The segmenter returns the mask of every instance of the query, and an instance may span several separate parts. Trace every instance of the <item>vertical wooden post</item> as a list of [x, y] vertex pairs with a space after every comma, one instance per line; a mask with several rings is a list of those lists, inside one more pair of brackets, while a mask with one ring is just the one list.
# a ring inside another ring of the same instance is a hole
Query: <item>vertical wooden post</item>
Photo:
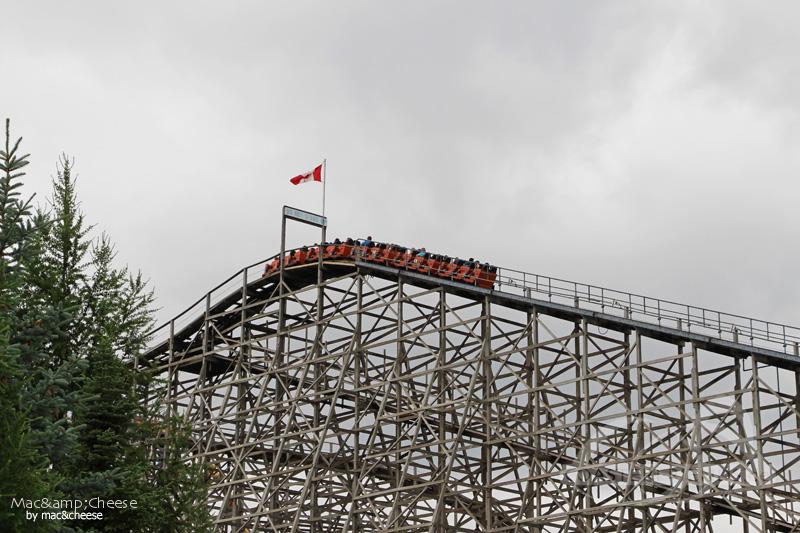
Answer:
[[768, 526], [768, 509], [766, 503], [764, 487], [765, 480], [764, 475], [763, 436], [763, 429], [761, 415], [760, 388], [760, 382], [758, 362], [754, 355], [751, 357], [752, 367], [752, 394], [753, 416], [755, 426], [756, 452], [756, 489], [758, 494], [762, 531], [769, 531]]
[[491, 405], [492, 389], [491, 330], [491, 308], [488, 296], [483, 300], [481, 327], [483, 372], [483, 392], [484, 440], [481, 451], [483, 494], [485, 532], [491, 530], [493, 526], [492, 493], [492, 447], [489, 443], [492, 438], [492, 409]]

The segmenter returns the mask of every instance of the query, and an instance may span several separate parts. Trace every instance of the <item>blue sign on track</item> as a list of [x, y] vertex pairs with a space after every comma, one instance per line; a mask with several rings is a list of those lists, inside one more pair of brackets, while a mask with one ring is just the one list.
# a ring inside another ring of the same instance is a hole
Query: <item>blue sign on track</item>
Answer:
[[288, 218], [320, 227], [327, 227], [327, 218], [313, 213], [294, 208], [287, 206], [283, 206], [283, 215]]

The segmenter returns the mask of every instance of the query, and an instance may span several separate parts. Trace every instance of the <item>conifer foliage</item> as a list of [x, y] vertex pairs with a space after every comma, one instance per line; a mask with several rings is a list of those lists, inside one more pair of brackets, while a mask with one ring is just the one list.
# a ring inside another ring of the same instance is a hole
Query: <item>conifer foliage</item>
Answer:
[[[111, 239], [104, 234], [92, 239], [93, 226], [88, 224], [78, 201], [73, 159], [60, 157], [48, 210], [37, 211], [20, 198], [21, 170], [29, 158], [18, 154], [19, 141], [11, 145], [7, 122], [5, 151], [0, 152], [0, 274], [0, 501], [0, 524], [11, 524], [9, 531], [131, 531], [154, 532], [210, 531], [212, 525], [204, 504], [207, 487], [202, 466], [185, 460], [192, 439], [180, 420], [168, 417], [161, 405], [146, 398], [156, 385], [147, 374], [133, 372], [131, 362], [144, 350], [152, 323], [153, 295], [140, 273], [116, 266], [116, 253]], [[24, 497], [137, 501], [136, 508], [104, 508], [102, 521], [26, 522], [21, 511], [10, 509], [7, 499]]]
[[[49, 462], [36, 445], [36, 438], [31, 426], [31, 409], [23, 400], [25, 390], [32, 384], [25, 370], [31, 366], [31, 344], [37, 335], [26, 327], [19, 313], [24, 277], [22, 267], [32, 250], [39, 224], [31, 209], [31, 199], [23, 200], [19, 190], [24, 167], [28, 164], [28, 155], [19, 153], [20, 139], [11, 145], [10, 124], [6, 119], [4, 150], [0, 151], [0, 251], [0, 502], [0, 522], [10, 531], [48, 531], [48, 525], [26, 523], [22, 514], [11, 509], [9, 502], [12, 497], [36, 499], [53, 494], [56, 479], [48, 468]], [[20, 337], [26, 337], [21, 345], [18, 341]]]

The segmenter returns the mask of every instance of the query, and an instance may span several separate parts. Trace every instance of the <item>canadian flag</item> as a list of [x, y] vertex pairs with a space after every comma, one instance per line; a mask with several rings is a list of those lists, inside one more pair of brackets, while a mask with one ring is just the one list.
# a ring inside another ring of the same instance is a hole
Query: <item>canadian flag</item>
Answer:
[[312, 181], [323, 182], [322, 171], [323, 165], [319, 165], [312, 170], [306, 173], [298, 175], [290, 179], [290, 181], [293, 185], [297, 185], [306, 182]]

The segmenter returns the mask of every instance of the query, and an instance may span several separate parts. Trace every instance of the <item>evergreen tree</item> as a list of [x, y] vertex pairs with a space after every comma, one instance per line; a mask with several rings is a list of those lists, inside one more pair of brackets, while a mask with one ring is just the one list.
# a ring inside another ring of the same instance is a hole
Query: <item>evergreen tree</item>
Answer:
[[[147, 376], [134, 374], [132, 363], [146, 347], [147, 333], [152, 327], [153, 295], [140, 273], [133, 275], [125, 268], [115, 268], [115, 247], [104, 233], [93, 243], [77, 198], [72, 162], [62, 156], [60, 170], [53, 184], [51, 225], [44, 239], [39, 270], [40, 296], [71, 317], [65, 326], [67, 334], [65, 341], [53, 346], [56, 359], [67, 361], [76, 356], [89, 365], [78, 391], [81, 397], [74, 411], [74, 422], [80, 429], [77, 450], [62, 471], [65, 477], [59, 488], [73, 497], [137, 501], [138, 509], [106, 509], [103, 522], [70, 523], [79, 531], [203, 531], [210, 529], [210, 519], [203, 503], [207, 487], [201, 466], [186, 464], [183, 456], [190, 445], [187, 431], [178, 421], [167, 419], [158, 405], [145, 405], [148, 383]], [[170, 460], [157, 463], [148, 451], [155, 448], [169, 451]]]
[[[48, 252], [58, 247], [53, 245], [54, 236], [68, 235], [66, 231], [47, 214], [40, 211], [36, 214], [28, 252], [20, 261], [24, 282], [20, 292], [21, 298], [16, 310], [17, 321], [12, 337], [22, 348], [20, 359], [24, 365], [28, 379], [21, 391], [21, 401], [29, 408], [31, 420], [31, 442], [47, 457], [53, 473], [62, 474], [63, 466], [77, 450], [79, 427], [75, 424], [74, 415], [82, 402], [81, 386], [86, 369], [86, 360], [72, 347], [80, 345], [81, 339], [74, 339], [76, 317], [80, 316], [79, 299], [69, 291], [78, 285], [70, 286], [63, 280], [82, 275], [80, 268], [73, 265], [75, 255], [83, 256], [80, 252], [80, 243], [73, 242], [67, 244], [77, 250], [69, 255], [54, 257]], [[66, 172], [68, 181], [70, 168], [65, 159], [59, 175]], [[71, 225], [81, 231], [82, 218], [77, 216], [78, 222]], [[64, 218], [71, 221], [73, 213], [67, 213]]]
[[[72, 161], [62, 155], [53, 187], [50, 212], [33, 211], [30, 200], [21, 201], [19, 187], [28, 156], [18, 155], [19, 141], [11, 147], [7, 121], [5, 150], [0, 152], [0, 277], [0, 499], [0, 525], [3, 531], [118, 531], [171, 532], [210, 531], [213, 527], [205, 505], [207, 486], [203, 465], [185, 461], [192, 442], [189, 430], [180, 419], [167, 417], [161, 403], [144, 401], [159, 383], [151, 382], [148, 374], [134, 372], [132, 362], [144, 351], [152, 321], [153, 296], [142, 276], [114, 266], [115, 250], [106, 234], [93, 241], [77, 198]], [[23, 513], [6, 506], [6, 498], [92, 498], [137, 501], [137, 509], [105, 509], [103, 521], [58, 523], [25, 521]]]
[[6, 119], [5, 138], [5, 150], [0, 150], [0, 248], [0, 523], [9, 531], [48, 531], [56, 525], [45, 522], [32, 523], [26, 520], [24, 510], [11, 508], [12, 498], [36, 499], [51, 495], [55, 481], [47, 467], [49, 462], [36, 446], [31, 429], [30, 412], [22, 402], [23, 390], [29, 382], [21, 356], [23, 351], [12, 337], [20, 322], [17, 312], [20, 306], [20, 296], [24, 272], [22, 268], [25, 259], [32, 251], [38, 225], [42, 222], [31, 210], [31, 200], [22, 201], [20, 195], [21, 177], [25, 174], [21, 169], [28, 164], [28, 155], [18, 154], [21, 138], [11, 145], [10, 122]]
[[60, 158], [57, 176], [52, 182], [53, 192], [50, 202], [49, 223], [40, 240], [41, 251], [36, 256], [36, 263], [31, 265], [29, 279], [37, 300], [59, 312], [64, 320], [62, 327], [69, 333], [54, 340], [51, 347], [51, 361], [54, 366], [81, 356], [81, 350], [86, 346], [88, 322], [85, 293], [88, 269], [92, 266], [88, 256], [91, 244], [88, 235], [94, 226], [87, 225], [76, 194], [76, 180], [73, 174], [74, 162], [63, 154]]

